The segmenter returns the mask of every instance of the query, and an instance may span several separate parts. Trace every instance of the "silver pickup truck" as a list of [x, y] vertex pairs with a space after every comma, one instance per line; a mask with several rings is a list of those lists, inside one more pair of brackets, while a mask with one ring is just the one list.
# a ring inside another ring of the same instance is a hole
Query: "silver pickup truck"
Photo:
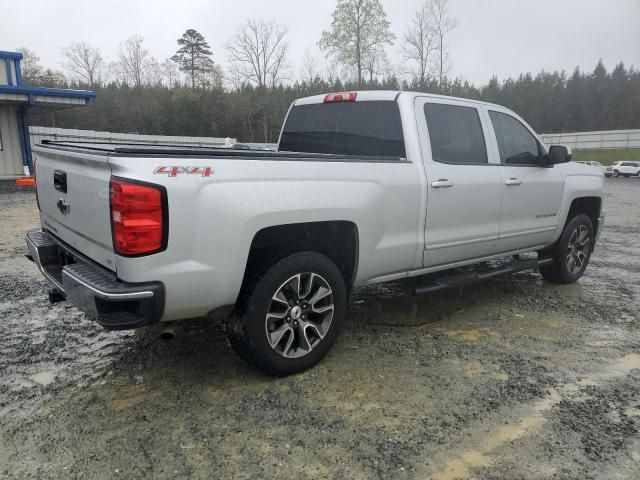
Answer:
[[[277, 151], [51, 142], [35, 148], [37, 187], [42, 229], [26, 233], [30, 256], [52, 285], [51, 301], [68, 300], [110, 329], [127, 329], [192, 318], [225, 317], [230, 344], [244, 357], [274, 375], [290, 374], [311, 367], [329, 351], [344, 321], [349, 293], [357, 286], [421, 276], [415, 293], [426, 293], [524, 269], [538, 269], [547, 281], [573, 283], [583, 275], [603, 223], [603, 175], [594, 168], [569, 162], [570, 154], [564, 146], [545, 147], [527, 123], [509, 109], [481, 102], [412, 92], [364, 91], [323, 95], [300, 99], [292, 104], [282, 128]], [[475, 268], [453, 274], [452, 269], [503, 258], [515, 258], [494, 269]], [[518, 255], [536, 251], [527, 261]]]

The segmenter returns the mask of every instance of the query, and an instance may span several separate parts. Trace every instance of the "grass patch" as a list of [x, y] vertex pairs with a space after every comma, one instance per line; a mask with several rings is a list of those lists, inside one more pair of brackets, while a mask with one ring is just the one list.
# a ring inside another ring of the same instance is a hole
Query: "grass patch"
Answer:
[[617, 161], [640, 161], [640, 148], [627, 148], [625, 149], [574, 149], [572, 152], [572, 160], [577, 161], [598, 161], [604, 165], [610, 165]]

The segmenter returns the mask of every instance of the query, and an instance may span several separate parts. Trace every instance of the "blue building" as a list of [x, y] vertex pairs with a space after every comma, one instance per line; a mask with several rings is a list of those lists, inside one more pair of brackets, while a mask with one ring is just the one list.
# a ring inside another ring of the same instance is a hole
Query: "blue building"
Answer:
[[33, 172], [33, 167], [28, 128], [28, 111], [34, 111], [39, 113], [44, 112], [85, 106], [91, 103], [95, 97], [95, 93], [90, 91], [36, 87], [24, 85], [22, 81], [21, 66], [22, 54], [17, 52], [0, 51], [0, 178], [15, 177]]

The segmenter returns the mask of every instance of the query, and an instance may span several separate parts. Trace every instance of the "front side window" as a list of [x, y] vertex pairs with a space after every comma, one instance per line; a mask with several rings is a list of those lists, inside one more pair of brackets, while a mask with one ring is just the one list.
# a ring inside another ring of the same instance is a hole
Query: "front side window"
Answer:
[[535, 165], [541, 163], [541, 152], [538, 141], [522, 123], [513, 117], [509, 115], [495, 111], [489, 111], [490, 116], [496, 136], [500, 155], [501, 163], [515, 165]]
[[424, 108], [430, 139], [433, 160], [438, 162], [460, 164], [484, 164], [488, 163], [485, 140], [477, 108], [435, 103], [426, 103]]

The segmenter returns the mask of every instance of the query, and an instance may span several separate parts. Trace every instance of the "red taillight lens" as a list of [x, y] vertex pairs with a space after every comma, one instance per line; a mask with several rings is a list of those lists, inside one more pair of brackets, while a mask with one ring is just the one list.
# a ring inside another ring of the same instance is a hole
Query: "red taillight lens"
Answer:
[[334, 103], [351, 102], [355, 102], [357, 97], [357, 92], [342, 92], [340, 93], [332, 93], [325, 96], [323, 103]]
[[110, 183], [110, 198], [112, 233], [114, 249], [117, 254], [127, 256], [133, 256], [146, 255], [159, 252], [166, 247], [167, 218], [165, 190], [160, 186], [140, 183], [117, 179], [112, 179]]

